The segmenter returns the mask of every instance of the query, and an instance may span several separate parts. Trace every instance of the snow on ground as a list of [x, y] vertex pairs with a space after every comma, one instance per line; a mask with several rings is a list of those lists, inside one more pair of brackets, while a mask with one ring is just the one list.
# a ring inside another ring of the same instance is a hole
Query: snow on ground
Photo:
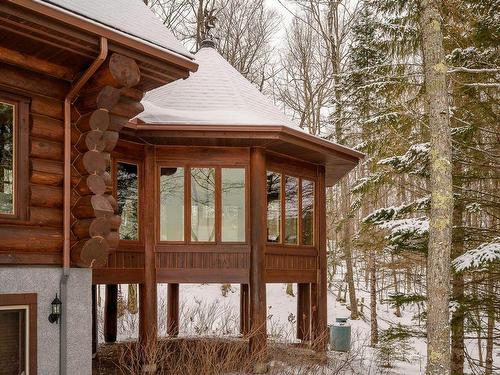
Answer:
[[[221, 284], [180, 284], [180, 336], [205, 335], [237, 335], [239, 331], [239, 304], [240, 300], [239, 285], [232, 285], [226, 296], [222, 296]], [[268, 322], [267, 320], [268, 334], [272, 340], [278, 336], [288, 341], [294, 341], [297, 297], [286, 295], [286, 284], [267, 284], [267, 292]], [[394, 367], [388, 370], [388, 374], [409, 375], [424, 374], [426, 358], [426, 346], [424, 338], [412, 338], [408, 344], [409, 351], [408, 356], [410, 362], [394, 361]], [[369, 294], [358, 290], [358, 298], [365, 301], [363, 312], [365, 318], [349, 322], [352, 328], [353, 345], [368, 345], [370, 336], [369, 307]], [[386, 304], [378, 304], [377, 312], [380, 331], [399, 323], [403, 325], [415, 327], [417, 323], [411, 320], [416, 312], [409, 309], [403, 309], [401, 319], [395, 316], [392, 309]], [[119, 341], [137, 337], [138, 323], [138, 314], [127, 314], [119, 319]], [[345, 304], [338, 301], [335, 295], [330, 292], [328, 296], [328, 324], [333, 324], [336, 317], [349, 317], [350, 313]], [[166, 307], [165, 303], [167, 292], [166, 284], [159, 284], [158, 289], [158, 324], [160, 336], [165, 335]], [[376, 355], [374, 350], [367, 346], [363, 355], [367, 358], [372, 367]], [[471, 355], [477, 355], [477, 345], [471, 340], [465, 343]], [[500, 348], [496, 348], [494, 355], [495, 362], [500, 362]], [[127, 293], [127, 285], [122, 285], [120, 289], [125, 301]], [[104, 288], [100, 288], [100, 295], [104, 297]], [[100, 324], [100, 338], [102, 341], [102, 324]], [[102, 320], [103, 303], [100, 307]], [[296, 293], [296, 284], [293, 291]], [[393, 350], [402, 350], [397, 347]]]

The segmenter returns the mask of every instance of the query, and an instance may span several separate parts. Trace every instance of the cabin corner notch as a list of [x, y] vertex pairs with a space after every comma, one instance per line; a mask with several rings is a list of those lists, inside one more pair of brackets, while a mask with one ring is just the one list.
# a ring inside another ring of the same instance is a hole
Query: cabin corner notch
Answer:
[[113, 183], [111, 176], [111, 154], [117, 143], [120, 131], [127, 122], [143, 110], [141, 102], [143, 92], [134, 88], [141, 80], [140, 70], [135, 60], [114, 52], [104, 63], [84, 87], [74, 106], [73, 115], [72, 179], [79, 181], [72, 186], [73, 203], [72, 210], [72, 235], [71, 260], [74, 265], [82, 267], [103, 266], [107, 261], [109, 252], [118, 246], [119, 238], [119, 228], [121, 221], [116, 200], [112, 193]]

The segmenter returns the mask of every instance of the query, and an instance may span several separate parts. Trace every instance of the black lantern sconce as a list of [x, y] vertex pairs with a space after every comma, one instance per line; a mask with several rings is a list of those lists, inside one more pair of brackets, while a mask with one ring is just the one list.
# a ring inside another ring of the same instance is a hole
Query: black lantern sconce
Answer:
[[57, 323], [61, 314], [61, 306], [62, 304], [56, 293], [56, 297], [54, 299], [51, 303], [51, 313], [48, 318], [49, 322], [52, 323]]

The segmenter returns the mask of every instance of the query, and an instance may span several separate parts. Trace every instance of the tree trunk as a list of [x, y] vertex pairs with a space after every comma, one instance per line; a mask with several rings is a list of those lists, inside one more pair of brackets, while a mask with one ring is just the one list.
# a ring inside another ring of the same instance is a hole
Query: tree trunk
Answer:
[[377, 303], [376, 276], [376, 272], [375, 255], [373, 250], [370, 250], [369, 259], [370, 286], [370, 319], [371, 341], [371, 347], [375, 347], [378, 343], [378, 333], [377, 310]]
[[[450, 363], [452, 375], [463, 375], [464, 371], [464, 358], [465, 354], [464, 337], [464, 325], [465, 317], [464, 313], [465, 309], [464, 302], [464, 282], [463, 273], [452, 273], [452, 298], [457, 306], [452, 313], [451, 320], [451, 361]], [[453, 237], [452, 258], [454, 259], [463, 254], [464, 249], [463, 212], [463, 205], [460, 201], [455, 205], [455, 209], [453, 213]], [[454, 163], [454, 169], [455, 175], [454, 182], [454, 186], [460, 186], [460, 179], [461, 169], [458, 163]]]
[[426, 374], [431, 375], [450, 375], [450, 338], [449, 315], [451, 235], [453, 206], [451, 150], [451, 138], [449, 124], [449, 114], [446, 84], [446, 74], [447, 68], [444, 60], [443, 37], [441, 29], [441, 18], [438, 7], [440, 3], [432, 0], [420, 0], [420, 22], [422, 37], [426, 98], [431, 142], [430, 161], [431, 212], [429, 226], [429, 243], [427, 265], [427, 304], [428, 308], [427, 327], [427, 363]]
[[487, 289], [488, 295], [487, 299], [488, 303], [487, 314], [487, 321], [486, 344], [485, 373], [485, 375], [493, 375], [493, 359], [494, 337], [495, 315], [495, 305], [494, 284], [492, 272], [490, 269], [489, 274], [487, 281]]
[[293, 290], [293, 284], [291, 283], [287, 283], [286, 286], [286, 294], [293, 297], [295, 296]]

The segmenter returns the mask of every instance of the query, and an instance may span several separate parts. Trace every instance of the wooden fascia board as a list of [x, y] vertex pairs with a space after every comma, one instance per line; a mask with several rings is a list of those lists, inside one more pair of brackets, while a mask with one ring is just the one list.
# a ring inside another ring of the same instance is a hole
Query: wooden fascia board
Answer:
[[73, 26], [100, 37], [105, 37], [111, 42], [115, 43], [140, 52], [155, 58], [194, 72], [199, 67], [194, 61], [175, 52], [164, 49], [149, 42], [128, 34], [115, 30], [83, 17], [64, 10], [47, 3], [40, 3], [29, 0], [7, 0], [7, 2], [17, 5], [56, 20]]
[[137, 135], [153, 135], [156, 137], [168, 136], [183, 137], [192, 137], [197, 134], [200, 138], [205, 136], [227, 138], [237, 138], [246, 136], [250, 134], [255, 138], [268, 138], [274, 140], [279, 140], [309, 149], [318, 152], [335, 156], [346, 161], [354, 166], [358, 163], [360, 159], [364, 158], [364, 154], [341, 145], [336, 144], [311, 135], [301, 131], [289, 128], [291, 127], [271, 125], [248, 126], [244, 125], [187, 125], [179, 124], [175, 125], [153, 124], [146, 124], [139, 120], [134, 123], [129, 123], [127, 126], [136, 131]]

